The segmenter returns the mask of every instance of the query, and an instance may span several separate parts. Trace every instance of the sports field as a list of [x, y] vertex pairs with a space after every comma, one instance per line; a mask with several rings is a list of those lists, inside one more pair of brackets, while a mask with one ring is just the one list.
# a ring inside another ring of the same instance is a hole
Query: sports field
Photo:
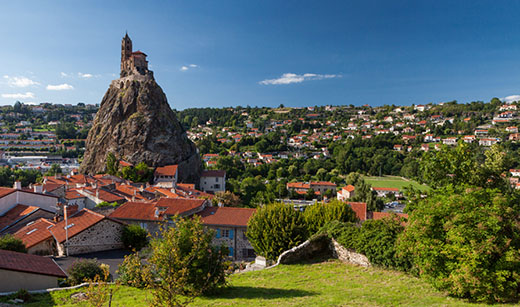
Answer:
[[376, 176], [365, 176], [364, 178], [366, 182], [375, 187], [394, 188], [403, 189], [403, 188], [411, 185], [416, 188], [422, 191], [426, 191], [429, 190], [429, 187], [412, 180], [404, 179], [403, 177], [393, 176], [384, 176], [380, 177]]

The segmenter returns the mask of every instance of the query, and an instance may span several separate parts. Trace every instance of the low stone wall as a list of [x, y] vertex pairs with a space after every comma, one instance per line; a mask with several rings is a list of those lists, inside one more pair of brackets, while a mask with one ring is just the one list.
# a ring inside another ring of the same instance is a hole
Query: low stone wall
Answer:
[[350, 249], [344, 247], [336, 241], [333, 238], [330, 243], [330, 247], [332, 250], [333, 258], [337, 258], [343, 262], [349, 263], [365, 267], [371, 266], [371, 263], [365, 255], [358, 253]]
[[344, 247], [336, 241], [325, 235], [319, 235], [319, 236], [312, 238], [293, 248], [282, 253], [279, 257], [275, 265], [269, 267], [267, 268], [272, 268], [280, 264], [291, 264], [319, 257], [327, 256], [339, 259], [343, 262], [366, 267], [372, 266], [366, 256]]

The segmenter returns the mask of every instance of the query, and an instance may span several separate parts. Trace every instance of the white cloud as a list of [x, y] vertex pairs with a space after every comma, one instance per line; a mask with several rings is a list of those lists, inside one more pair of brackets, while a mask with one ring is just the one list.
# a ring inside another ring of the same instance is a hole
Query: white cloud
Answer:
[[87, 73], [83, 73], [79, 72], [78, 75], [80, 78], [84, 78], [86, 79], [91, 78], [94, 76], [91, 74]]
[[520, 101], [520, 95], [511, 95], [509, 96], [506, 97], [502, 98], [501, 97], [501, 101], [508, 103], [510, 103], [516, 101]]
[[281, 77], [274, 79], [267, 79], [259, 82], [260, 84], [267, 85], [289, 84], [296, 83], [300, 83], [304, 81], [314, 80], [318, 80], [336, 78], [340, 78], [342, 75], [330, 74], [321, 74], [307, 73], [303, 74], [285, 73]]
[[47, 85], [46, 89], [49, 90], [58, 91], [67, 90], [71, 90], [75, 88], [73, 86], [66, 83], [58, 85]]
[[61, 77], [67, 77], [70, 75], [66, 74], [68, 73], [62, 72], [60, 73]]
[[35, 85], [39, 85], [39, 83], [32, 80], [28, 78], [24, 77], [11, 77], [7, 75], [3, 75], [4, 79], [7, 79], [7, 82], [10, 87], [26, 87]]
[[198, 68], [199, 66], [195, 64], [191, 64], [187, 65], [181, 66], [180, 70], [183, 71], [187, 71], [192, 68]]
[[24, 93], [6, 94], [1, 94], [2, 98], [17, 99], [24, 99], [35, 98], [35, 97], [34, 93], [30, 92], [26, 92], [24, 95]]

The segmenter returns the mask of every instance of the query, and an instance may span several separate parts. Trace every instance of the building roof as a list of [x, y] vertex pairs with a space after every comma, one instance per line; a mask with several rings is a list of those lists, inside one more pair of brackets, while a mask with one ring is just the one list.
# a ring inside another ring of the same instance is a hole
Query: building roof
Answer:
[[64, 198], [68, 200], [83, 198], [87, 197], [86, 196], [81, 194], [76, 191], [72, 190], [70, 190], [65, 193], [65, 197]]
[[16, 189], [3, 187], [0, 187], [0, 198], [1, 198], [10, 194], [16, 191]]
[[83, 191], [84, 191], [91, 195], [95, 196], [102, 201], [105, 201], [110, 203], [113, 202], [122, 201], [126, 199], [123, 199], [125, 198], [105, 190], [104, 189], [84, 188]]
[[35, 212], [41, 208], [38, 207], [19, 204], [14, 207], [5, 213], [4, 215], [0, 216], [0, 232], [4, 231], [9, 226], [15, 223], [21, 219]]
[[48, 220], [43, 218], [41, 218], [33, 222], [29, 223], [14, 234], [14, 236], [22, 240], [24, 244], [27, 248], [30, 248], [52, 237], [52, 236], [48, 230], [49, 227], [55, 225], [55, 224]]
[[[104, 215], [94, 212], [88, 209], [83, 209], [68, 217], [67, 221], [68, 225], [68, 235], [69, 239], [101, 221], [106, 218]], [[53, 232], [52, 233], [58, 242], [60, 243], [66, 240], [65, 221], [64, 219], [48, 229]]]
[[327, 186], [331, 186], [336, 187], [336, 184], [328, 181], [318, 181], [314, 182], [310, 182], [311, 187], [312, 186], [314, 185]]
[[224, 170], [204, 170], [201, 175], [201, 177], [225, 177], [226, 173]]
[[56, 264], [52, 258], [33, 255], [4, 250], [0, 250], [0, 269], [45, 275], [54, 276], [64, 278], [68, 277], [67, 276], [64, 271]]
[[408, 218], [408, 214], [403, 213], [385, 212], [373, 212], [373, 219], [375, 220], [379, 220], [388, 217], [394, 216], [398, 216], [402, 218]]
[[248, 222], [251, 217], [256, 211], [256, 209], [245, 208], [223, 207], [208, 207], [199, 213], [197, 214], [201, 216], [203, 224], [208, 225], [238, 226], [243, 227], [247, 227]]
[[357, 217], [361, 222], [366, 220], [367, 218], [367, 204], [364, 202], [348, 202], [348, 206], [349, 204], [350, 206], [355, 213]]
[[355, 190], [355, 186], [349, 184], [349, 185], [346, 186], [342, 188], [344, 190], [348, 192], [353, 192]]
[[112, 218], [126, 220], [135, 220], [158, 221], [165, 219], [163, 216], [155, 216], [156, 207], [155, 203], [149, 202], [127, 202], [114, 210], [110, 216]]
[[154, 176], [175, 176], [175, 175], [177, 172], [178, 165], [166, 165], [168, 166], [158, 167], [157, 167], [154, 173]]
[[202, 206], [207, 200], [202, 199], [180, 198], [160, 198], [156, 203], [156, 207], [167, 207], [165, 214], [170, 215], [180, 214], [186, 213], [195, 209]]
[[291, 182], [287, 183], [287, 188], [300, 189], [309, 189], [310, 187], [310, 185], [304, 182]]

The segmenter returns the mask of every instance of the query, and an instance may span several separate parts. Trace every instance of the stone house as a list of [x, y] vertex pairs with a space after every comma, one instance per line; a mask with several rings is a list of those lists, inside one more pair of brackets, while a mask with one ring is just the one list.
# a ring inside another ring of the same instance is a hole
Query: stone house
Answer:
[[178, 215], [182, 217], [190, 216], [199, 212], [211, 204], [209, 201], [204, 199], [178, 198], [161, 198], [157, 201], [149, 202], [128, 202], [119, 207], [109, 215], [111, 218], [131, 224], [137, 224], [148, 231], [151, 235], [158, 235], [163, 225], [172, 225], [171, 219], [174, 215]]
[[0, 292], [6, 292], [17, 291], [21, 289], [32, 290], [39, 290], [58, 287], [58, 279], [67, 277], [66, 273], [56, 264], [52, 258], [44, 257], [4, 250], [0, 250], [0, 282]]
[[116, 249], [122, 248], [121, 235], [125, 224], [100, 214], [87, 209], [83, 209], [73, 214], [67, 219], [67, 225], [64, 219], [57, 222], [41, 219], [27, 225], [15, 233], [14, 236], [21, 239], [31, 253], [62, 256], [67, 254], [67, 249], [69, 255], [86, 253]]
[[247, 223], [256, 210], [247, 208], [221, 207], [208, 207], [199, 213], [198, 213], [204, 225], [216, 231], [216, 235], [213, 241], [214, 246], [223, 244], [228, 247], [230, 258], [234, 261], [252, 261], [256, 256], [253, 248], [248, 240], [246, 233], [247, 231]]
[[348, 185], [344, 187], [343, 186], [341, 190], [337, 192], [337, 199], [341, 201], [354, 197], [355, 189], [356, 188], [352, 185]]

